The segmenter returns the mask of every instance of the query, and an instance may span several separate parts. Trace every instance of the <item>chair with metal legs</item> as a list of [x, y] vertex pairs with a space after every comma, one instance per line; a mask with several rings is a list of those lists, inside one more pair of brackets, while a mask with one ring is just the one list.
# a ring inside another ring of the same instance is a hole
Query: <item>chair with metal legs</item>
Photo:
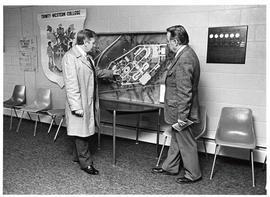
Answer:
[[221, 114], [218, 125], [215, 137], [215, 141], [216, 145], [214, 158], [211, 172], [210, 179], [211, 180], [213, 176], [214, 169], [216, 158], [221, 146], [227, 146], [231, 147], [249, 149], [250, 151], [250, 155], [252, 171], [252, 184], [255, 188], [254, 169], [253, 156], [253, 152], [256, 146], [256, 140], [253, 122], [252, 112], [251, 109], [245, 108], [228, 107], [224, 107], [221, 112]]
[[15, 85], [13, 92], [12, 97], [7, 100], [3, 103], [5, 108], [9, 108], [10, 110], [10, 126], [9, 130], [13, 129], [12, 128], [12, 123], [13, 115], [12, 113], [13, 109], [17, 118], [18, 116], [16, 111], [16, 107], [23, 105], [26, 103], [26, 87], [23, 85]]
[[266, 164], [267, 156], [266, 154], [265, 159], [263, 165], [263, 166], [262, 170], [265, 171], [266, 169]]
[[31, 120], [30, 112], [31, 113], [36, 114], [38, 118], [35, 120], [34, 135], [35, 137], [36, 133], [37, 125], [37, 121], [41, 122], [40, 121], [39, 113], [51, 109], [52, 104], [51, 97], [51, 90], [49, 89], [39, 88], [37, 91], [35, 99], [33, 103], [29, 105], [25, 106], [19, 109], [22, 111], [22, 114], [16, 130], [16, 132], [19, 132], [19, 130], [24, 113], [25, 112], [27, 113]]
[[54, 137], [54, 141], [55, 141], [58, 135], [60, 129], [62, 125], [63, 121], [65, 117], [65, 109], [51, 109], [53, 110], [48, 110], [46, 113], [52, 118], [51, 121], [48, 131], [48, 135], [50, 133], [52, 126], [55, 121], [56, 124], [56, 118], [60, 117], [61, 119]]
[[[193, 132], [195, 140], [197, 140], [204, 134], [206, 130], [207, 120], [207, 115], [206, 108], [204, 106], [200, 106], [200, 120], [201, 120], [199, 124], [195, 124], [194, 127]], [[156, 166], [157, 168], [159, 165], [160, 161], [164, 148], [165, 145], [168, 137], [169, 137], [173, 136], [171, 135], [172, 129], [171, 125], [166, 125], [166, 127], [164, 133], [162, 135], [165, 137], [163, 143]], [[207, 153], [205, 141], [202, 137], [204, 148], [205, 153], [207, 156]]]

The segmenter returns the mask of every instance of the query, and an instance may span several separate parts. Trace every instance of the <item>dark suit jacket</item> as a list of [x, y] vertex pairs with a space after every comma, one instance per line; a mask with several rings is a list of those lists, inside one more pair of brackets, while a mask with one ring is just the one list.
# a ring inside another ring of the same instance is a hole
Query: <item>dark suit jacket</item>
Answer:
[[200, 122], [200, 116], [198, 96], [198, 86], [200, 75], [200, 66], [198, 58], [192, 48], [187, 45], [172, 61], [171, 65], [167, 71], [167, 74], [165, 82], [166, 87], [164, 103], [164, 116], [165, 120], [168, 124], [172, 124], [176, 123], [178, 119], [185, 121], [187, 118], [195, 122]]

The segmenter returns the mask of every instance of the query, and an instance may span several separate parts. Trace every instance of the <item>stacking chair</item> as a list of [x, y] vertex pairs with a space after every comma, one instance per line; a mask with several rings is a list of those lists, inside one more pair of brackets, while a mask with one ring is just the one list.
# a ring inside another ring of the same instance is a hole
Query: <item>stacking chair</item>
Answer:
[[[207, 115], [206, 108], [204, 106], [200, 106], [200, 119], [202, 121], [198, 124], [194, 124], [194, 128], [193, 131], [195, 132], [191, 132], [196, 136], [194, 136], [195, 140], [197, 140], [205, 133], [206, 129], [206, 124], [207, 118], [206, 120]], [[166, 125], [166, 127], [167, 127], [162, 135], [164, 135], [164, 140], [160, 154], [156, 165], [158, 168], [163, 151], [167, 138], [173, 136], [171, 135], [172, 129], [171, 125]], [[206, 145], [205, 146], [205, 141], [202, 137], [203, 141], [203, 142], [205, 154], [207, 154]]]
[[12, 96], [8, 100], [4, 101], [4, 107], [6, 108], [10, 108], [10, 113], [11, 111], [10, 118], [10, 126], [9, 130], [13, 129], [12, 128], [12, 120], [13, 116], [12, 113], [13, 109], [17, 118], [18, 116], [16, 110], [16, 106], [20, 106], [25, 104], [26, 102], [26, 87], [23, 85], [15, 85]]
[[61, 119], [57, 129], [56, 133], [54, 137], [54, 142], [56, 139], [62, 124], [65, 117], [65, 109], [51, 109], [53, 110], [48, 110], [47, 113], [50, 117], [51, 115], [51, 122], [48, 130], [48, 134], [50, 133], [51, 129], [51, 128], [57, 117], [60, 117]]
[[[50, 89], [39, 88], [37, 91], [34, 102], [31, 104], [20, 108], [20, 109], [22, 112], [22, 114], [16, 130], [16, 132], [19, 132], [20, 125], [25, 111], [29, 116], [31, 118], [30, 114], [28, 113], [33, 113], [37, 115], [40, 123], [39, 112], [43, 112], [47, 110], [51, 109], [52, 104], [51, 99], [51, 93]], [[36, 118], [34, 132], [34, 136], [36, 135], [37, 121], [37, 119]]]
[[265, 156], [265, 160], [264, 161], [262, 170], [265, 171], [266, 169], [266, 164], [267, 156]]
[[256, 139], [254, 129], [252, 113], [251, 109], [246, 108], [224, 107], [221, 112], [221, 115], [219, 120], [218, 127], [216, 132], [215, 141], [216, 145], [215, 152], [210, 178], [210, 180], [212, 179], [215, 165], [216, 157], [220, 149], [220, 146], [227, 146], [231, 147], [248, 149], [250, 150], [250, 154], [252, 170], [252, 179], [253, 187], [255, 187], [254, 173], [253, 152], [256, 146]]

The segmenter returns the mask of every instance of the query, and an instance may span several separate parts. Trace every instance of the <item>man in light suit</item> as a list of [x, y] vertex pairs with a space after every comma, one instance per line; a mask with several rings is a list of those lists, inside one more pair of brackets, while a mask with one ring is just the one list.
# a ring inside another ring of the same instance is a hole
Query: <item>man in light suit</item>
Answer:
[[67, 129], [67, 134], [73, 137], [74, 146], [73, 153], [73, 161], [79, 162], [81, 169], [90, 174], [95, 175], [99, 174], [98, 170], [94, 168], [92, 158], [89, 149], [89, 137], [95, 133], [95, 127], [99, 127], [100, 116], [99, 107], [97, 77], [102, 78], [110, 77], [111, 79], [114, 75], [118, 75], [115, 71], [109, 70], [101, 70], [95, 67], [93, 59], [87, 53], [93, 51], [91, 50], [95, 47], [96, 33], [88, 29], [85, 29], [78, 32], [77, 35], [76, 45], [69, 50], [64, 56], [62, 60], [63, 74], [66, 93], [66, 105], [65, 110]]
[[184, 173], [184, 177], [177, 178], [176, 182], [181, 184], [192, 183], [201, 179], [201, 173], [199, 163], [197, 148], [197, 144], [193, 136], [193, 125], [189, 126], [184, 129], [188, 119], [195, 123], [199, 123], [200, 111], [199, 112], [198, 90], [198, 86], [200, 74], [200, 67], [198, 58], [192, 48], [188, 46], [189, 40], [188, 35], [184, 27], [180, 25], [178, 25], [167, 28], [167, 42], [170, 50], [176, 54], [171, 64], [167, 67], [167, 74], [165, 83], [166, 89], [164, 103], [164, 114], [165, 122], [171, 124], [178, 123], [180, 127], [184, 128], [182, 131], [177, 131], [172, 128], [172, 133], [171, 144], [166, 159], [161, 168], [153, 168], [152, 173], [172, 175], [175, 175], [179, 173], [181, 159], [183, 163]]

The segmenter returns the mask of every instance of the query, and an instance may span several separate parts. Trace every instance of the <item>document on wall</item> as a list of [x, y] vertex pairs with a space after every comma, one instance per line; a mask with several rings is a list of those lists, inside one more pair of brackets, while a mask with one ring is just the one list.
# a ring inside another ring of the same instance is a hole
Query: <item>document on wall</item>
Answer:
[[194, 122], [188, 119], [187, 118], [186, 124], [184, 126], [180, 126], [178, 122], [172, 125], [172, 127], [176, 130], [180, 132], [181, 131], [194, 123]]
[[26, 71], [36, 71], [37, 67], [37, 48], [36, 37], [34, 36], [30, 36], [32, 37], [23, 37], [23, 38], [19, 40], [19, 55], [20, 53], [19, 60], [21, 70]]

